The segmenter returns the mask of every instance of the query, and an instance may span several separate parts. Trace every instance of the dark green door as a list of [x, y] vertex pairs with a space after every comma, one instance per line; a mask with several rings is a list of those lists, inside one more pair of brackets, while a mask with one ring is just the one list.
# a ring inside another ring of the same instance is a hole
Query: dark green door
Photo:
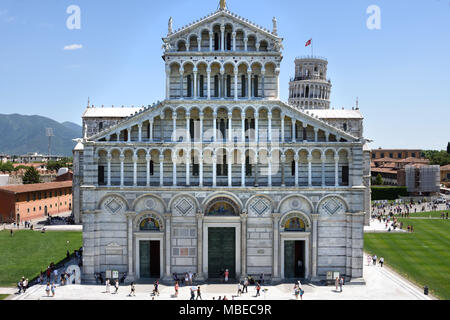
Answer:
[[227, 269], [229, 270], [229, 279], [235, 278], [236, 274], [236, 268], [235, 263], [236, 259], [235, 236], [235, 228], [208, 228], [208, 273], [210, 279], [221, 278], [221, 274]]
[[141, 241], [139, 242], [140, 246], [140, 278], [148, 279], [151, 278], [150, 273], [150, 241]]
[[285, 241], [284, 244], [284, 277], [287, 279], [296, 277], [295, 276], [295, 241]]

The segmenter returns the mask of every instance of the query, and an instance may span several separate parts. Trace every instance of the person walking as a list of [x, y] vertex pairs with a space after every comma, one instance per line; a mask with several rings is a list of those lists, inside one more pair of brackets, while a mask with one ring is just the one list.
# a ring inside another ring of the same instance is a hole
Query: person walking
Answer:
[[51, 283], [47, 282], [46, 289], [45, 290], [48, 298], [50, 295], [50, 290], [51, 292], [50, 284]]
[[224, 275], [225, 279], [225, 283], [227, 283], [229, 278], [229, 271], [230, 270], [226, 269]]
[[377, 261], [377, 255], [375, 254], [372, 259], [373, 259], [373, 265], [376, 265]]
[[191, 301], [195, 300], [195, 293], [193, 288], [191, 286], [190, 290], [191, 296], [190, 300], [193, 300]]
[[369, 254], [367, 257], [368, 266], [370, 266], [371, 260], [372, 262], [372, 258]]
[[297, 282], [294, 286], [294, 294], [297, 300], [299, 299], [300, 289], [298, 286]]
[[154, 287], [153, 294], [154, 296], [158, 295], [158, 296], [160, 295], [159, 290], [159, 282], [157, 279], [154, 283]]
[[117, 294], [119, 289], [119, 281], [117, 280], [115, 280], [115, 290], [114, 294]]
[[257, 283], [256, 288], [256, 296], [254, 297], [259, 297], [260, 296], [260, 292], [261, 288], [260, 283]]
[[27, 279], [26, 278], [23, 282], [23, 293], [25, 293], [28, 288], [29, 284], [29, 280]]
[[108, 279], [107, 278], [105, 284], [106, 282], [106, 293], [110, 293], [110, 280]]
[[384, 261], [384, 257], [381, 257], [379, 262], [381, 267], [383, 267]]
[[55, 297], [55, 294], [56, 286], [54, 281], [51, 286], [52, 297]]
[[58, 274], [58, 269], [55, 268], [53, 272], [54, 280], [54, 281], [58, 283], [59, 279]]
[[342, 276], [339, 281], [340, 291], [341, 293], [343, 291], [344, 279]]
[[242, 289], [241, 282], [240, 283], [239, 281], [238, 286], [237, 296], [240, 297], [242, 293]]
[[337, 277], [336, 277], [335, 281], [336, 293], [338, 290], [339, 282], [339, 278]]
[[192, 285], [193, 283], [193, 274], [190, 270], [188, 274], [189, 281], [189, 285]]
[[131, 284], [131, 290], [129, 296], [132, 297], [130, 296], [135, 296], [135, 285], [133, 281]]
[[177, 298], [178, 297], [179, 289], [179, 284], [177, 280], [175, 283], [175, 297]]
[[246, 277], [244, 281], [243, 290], [242, 290], [244, 294], [244, 290], [246, 294], [247, 292], [248, 294], [248, 289], [249, 281], [247, 277]]
[[201, 294], [201, 290], [200, 286], [198, 286], [197, 291], [197, 295], [196, 299], [197, 301], [200, 297], [201, 300], [203, 300]]
[[188, 286], [189, 284], [189, 278], [188, 273], [185, 273], [185, 285]]

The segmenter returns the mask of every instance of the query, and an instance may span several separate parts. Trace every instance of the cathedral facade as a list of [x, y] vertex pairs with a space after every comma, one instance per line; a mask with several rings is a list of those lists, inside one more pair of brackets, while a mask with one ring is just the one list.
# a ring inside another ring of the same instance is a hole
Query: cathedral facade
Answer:
[[265, 29], [229, 11], [222, 0], [217, 11], [177, 30], [173, 30], [173, 20], [169, 19], [168, 34], [163, 39], [166, 87], [165, 100], [147, 107], [130, 109], [88, 107], [83, 115], [84, 133], [74, 150], [74, 210], [77, 220], [83, 223], [83, 280], [91, 283], [97, 274], [113, 269], [126, 274], [129, 282], [157, 278], [171, 281], [173, 273], [193, 272], [202, 280], [219, 278], [224, 270], [228, 269], [232, 278], [263, 274], [274, 282], [294, 278], [313, 280], [325, 279], [327, 272], [339, 272], [349, 280], [362, 277], [363, 259], [363, 228], [370, 205], [370, 193], [367, 178], [370, 174], [369, 153], [361, 130], [352, 132], [341, 127], [342, 116], [333, 124], [312, 110], [282, 102], [279, 97], [279, 77], [283, 45], [277, 31], [277, 22], [274, 17], [272, 30]]

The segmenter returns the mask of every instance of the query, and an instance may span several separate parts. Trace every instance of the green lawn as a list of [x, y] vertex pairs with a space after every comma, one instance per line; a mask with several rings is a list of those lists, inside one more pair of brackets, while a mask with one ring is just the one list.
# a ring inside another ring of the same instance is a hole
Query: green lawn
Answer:
[[82, 246], [82, 232], [49, 232], [43, 233], [31, 231], [19, 231], [15, 232], [13, 237], [10, 236], [9, 230], [0, 232], [0, 286], [15, 286], [22, 276], [31, 280], [38, 275], [41, 270], [44, 271], [51, 262], [57, 263], [66, 257], [66, 252], [68, 249], [71, 253]]
[[10, 295], [6, 294], [0, 294], [0, 300], [3, 300], [5, 299]]
[[441, 217], [441, 213], [444, 212], [444, 213], [448, 212], [450, 213], [449, 211], [434, 211], [432, 212], [424, 212], [412, 213], [411, 212], [410, 217], [420, 217], [427, 218], [431, 216], [433, 218], [439, 218]]
[[414, 233], [371, 233], [365, 234], [365, 251], [371, 254], [375, 254], [379, 257], [383, 256], [387, 265], [391, 267], [404, 276], [422, 287], [426, 285], [429, 287], [432, 294], [442, 299], [450, 299], [450, 220], [426, 220], [400, 219], [404, 224], [404, 229], [409, 224], [414, 225]]

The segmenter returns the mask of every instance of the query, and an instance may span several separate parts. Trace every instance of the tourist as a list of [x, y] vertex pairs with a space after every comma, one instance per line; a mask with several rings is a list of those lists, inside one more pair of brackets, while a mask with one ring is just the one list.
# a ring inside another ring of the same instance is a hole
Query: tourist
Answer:
[[185, 273], [185, 285], [188, 286], [189, 284], [189, 278], [188, 273]]
[[372, 258], [369, 254], [367, 257], [368, 266], [370, 266], [371, 260], [372, 262]]
[[200, 297], [201, 300], [203, 300], [201, 296], [201, 290], [200, 286], [198, 286], [197, 291], [197, 295], [196, 299], [197, 301]]
[[29, 280], [27, 279], [26, 278], [23, 282], [23, 293], [25, 293], [28, 288], [29, 284]]
[[224, 301], [228, 300], [228, 299], [225, 295], [223, 299]]
[[245, 290], [245, 293], [248, 293], [248, 289], [249, 281], [247, 277], [246, 277], [244, 281], [243, 288], [242, 292], [244, 293]]
[[342, 276], [339, 282], [340, 290], [341, 293], [343, 291], [344, 279]]
[[193, 281], [193, 275], [191, 271], [189, 271], [188, 275], [189, 281], [189, 285], [192, 285]]
[[190, 290], [191, 296], [190, 300], [195, 300], [195, 293], [193, 288], [191, 286]]
[[106, 289], [105, 293], [110, 293], [110, 280], [108, 279], [106, 279]]
[[55, 270], [53, 272], [54, 277], [54, 281], [58, 282], [59, 278], [58, 275], [58, 271], [55, 267]]
[[23, 280], [24, 282], [23, 277], [18, 283], [17, 285], [19, 290], [18, 294], [21, 294], [23, 290]]
[[259, 297], [260, 295], [260, 293], [261, 287], [259, 283], [257, 283], [256, 288], [256, 296], [254, 297]]
[[226, 284], [228, 282], [229, 276], [229, 271], [230, 270], [226, 269], [224, 275]]
[[335, 290], [337, 293], [339, 284], [339, 279], [337, 276], [335, 280], [335, 284], [336, 290]]
[[300, 292], [300, 287], [299, 289], [297, 282], [294, 286], [294, 294], [297, 300], [298, 300]]
[[158, 296], [160, 295], [158, 287], [159, 287], [159, 282], [157, 279], [154, 283], [154, 287], [153, 294], [154, 296], [158, 295]]
[[237, 295], [238, 296], [240, 297], [242, 293], [242, 289], [240, 281], [238, 284], [238, 288]]
[[177, 280], [175, 283], [175, 297], [177, 298], [178, 297], [179, 289], [179, 284]]
[[130, 296], [135, 296], [135, 285], [133, 281], [131, 284], [131, 290], [129, 296], [132, 297]]
[[52, 297], [56, 296], [55, 295], [56, 286], [54, 282], [53, 282], [51, 286]]
[[384, 257], [381, 257], [379, 262], [381, 267], [383, 267], [384, 261]]
[[10, 229], [10, 236], [13, 237], [14, 236], [14, 232], [13, 229]]
[[377, 255], [374, 255], [373, 258], [373, 265], [375, 265], [376, 267], [377, 259]]
[[117, 294], [119, 289], [119, 281], [117, 280], [115, 280], [115, 290], [114, 294]]
[[299, 292], [301, 300], [303, 300], [303, 296], [305, 292], [301, 287], [300, 285], [299, 290]]
[[50, 289], [51, 291], [50, 287], [50, 283], [48, 282], [47, 281], [46, 289], [45, 290], [48, 298], [50, 295]]

